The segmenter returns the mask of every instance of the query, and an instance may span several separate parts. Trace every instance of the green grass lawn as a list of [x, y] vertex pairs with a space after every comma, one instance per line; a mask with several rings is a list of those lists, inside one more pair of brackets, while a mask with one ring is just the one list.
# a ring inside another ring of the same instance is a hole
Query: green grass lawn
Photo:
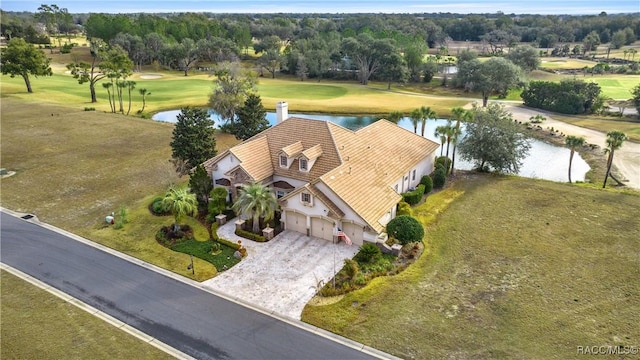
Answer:
[[640, 273], [638, 248], [640, 236], [638, 195], [521, 178], [485, 176], [473, 176], [441, 192], [429, 196], [424, 204], [414, 210], [426, 227], [426, 252], [416, 263], [399, 275], [376, 279], [364, 289], [348, 294], [339, 303], [323, 306], [307, 306], [301, 316], [304, 321], [406, 359], [447, 358], [497, 358], [560, 359], [575, 358], [577, 345], [638, 345], [640, 330], [637, 315], [640, 311]]
[[44, 359], [173, 359], [173, 357], [78, 308], [41, 289], [22, 280], [3, 270], [0, 274], [1, 284], [1, 317], [0, 355], [3, 360]]
[[[5, 168], [16, 171], [16, 175], [1, 180], [3, 206], [13, 210], [34, 213], [42, 220], [110, 247], [185, 276], [193, 276], [186, 269], [190, 257], [170, 250], [155, 242], [155, 234], [161, 226], [171, 225], [173, 217], [159, 217], [151, 215], [147, 208], [154, 196], [162, 195], [170, 184], [183, 183], [189, 178], [178, 179], [169, 161], [171, 154], [170, 144], [173, 125], [132, 117], [96, 112], [87, 112], [68, 107], [8, 98], [2, 98], [2, 124], [0, 161]], [[105, 216], [118, 210], [121, 205], [129, 208], [130, 222], [119, 230], [104, 225]], [[215, 275], [217, 269], [211, 264], [198, 259], [195, 279], [204, 280]], [[238, 141], [231, 137], [218, 133], [218, 150], [222, 151]], [[197, 231], [196, 236], [204, 241], [209, 237], [207, 231], [196, 220], [187, 220]]]

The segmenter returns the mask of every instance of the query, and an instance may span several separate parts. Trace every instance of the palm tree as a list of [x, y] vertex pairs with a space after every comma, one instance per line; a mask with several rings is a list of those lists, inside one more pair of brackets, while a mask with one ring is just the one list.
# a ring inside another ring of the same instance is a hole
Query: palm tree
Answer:
[[143, 105], [141, 110], [140, 111], [141, 114], [144, 110], [146, 105], [146, 96], [151, 95], [151, 92], [147, 92], [149, 91], [145, 88], [141, 88], [140, 90], [139, 88], [139, 92], [142, 97], [142, 99]]
[[175, 219], [174, 226], [174, 231], [179, 231], [179, 222], [185, 215], [191, 215], [197, 211], [198, 207], [198, 203], [195, 194], [189, 192], [187, 188], [170, 187], [162, 201], [162, 206], [173, 214]]
[[439, 126], [435, 129], [434, 136], [439, 137], [441, 145], [441, 152], [440, 156], [443, 156], [444, 149], [445, 143], [447, 139], [446, 132], [447, 132], [446, 127], [447, 126]]
[[127, 88], [128, 92], [128, 109], [126, 114], [129, 115], [131, 108], [132, 100], [131, 95], [132, 91], [135, 87], [136, 86], [136, 82], [134, 81], [126, 81], [125, 84]]
[[417, 134], [417, 129], [418, 125], [422, 118], [422, 113], [421, 109], [417, 108], [419, 109], [415, 109], [411, 112], [410, 116], [414, 129], [414, 133]]
[[437, 114], [433, 110], [426, 106], [421, 106], [420, 110], [422, 114], [421, 119], [421, 134], [424, 138], [424, 132], [426, 127], [426, 123], [428, 119], [433, 119], [437, 117]]
[[107, 90], [110, 107], [111, 111], [115, 113], [114, 106], [112, 103], [111, 91], [110, 91], [113, 86], [113, 84], [111, 83], [103, 83], [102, 86]]
[[393, 111], [388, 115], [387, 120], [396, 124], [404, 117], [404, 114], [402, 112], [398, 111]]
[[454, 107], [451, 112], [456, 120], [456, 125], [455, 123], [454, 130], [452, 140], [454, 146], [453, 149], [451, 168], [450, 172], [452, 173], [454, 172], [455, 158], [457, 144], [460, 139], [461, 131], [460, 129], [461, 121], [471, 121], [472, 119], [473, 113], [461, 107]]
[[572, 182], [571, 177], [571, 172], [572, 160], [574, 155], [575, 149], [584, 145], [585, 143], [585, 138], [583, 137], [579, 137], [571, 135], [570, 135], [566, 137], [565, 141], [566, 145], [570, 147], [570, 155], [569, 164], [568, 175], [569, 183], [571, 183]]
[[607, 133], [607, 137], [606, 141], [607, 147], [604, 152], [609, 154], [607, 162], [607, 168], [603, 186], [605, 189], [612, 165], [615, 150], [619, 149], [622, 145], [627, 139], [627, 135], [620, 131], [615, 130]]
[[262, 216], [267, 221], [273, 218], [275, 210], [277, 206], [277, 201], [273, 192], [271, 192], [269, 188], [259, 183], [250, 183], [242, 187], [236, 202], [234, 203], [232, 207], [235, 212], [248, 216], [252, 218], [252, 230], [255, 234], [259, 232], [259, 220]]

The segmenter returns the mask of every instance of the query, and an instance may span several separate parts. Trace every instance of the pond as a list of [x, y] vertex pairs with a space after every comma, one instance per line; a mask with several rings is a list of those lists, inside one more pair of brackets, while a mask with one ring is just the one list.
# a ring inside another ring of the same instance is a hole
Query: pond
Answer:
[[[518, 175], [523, 177], [536, 178], [554, 181], [564, 182], [568, 181], [568, 165], [570, 150], [564, 147], [555, 146], [536, 139], [531, 139], [531, 149], [528, 156], [524, 160]], [[376, 120], [378, 117], [368, 116], [346, 116], [319, 114], [311, 114], [289, 113], [289, 116], [329, 121], [350, 129], [357, 129], [367, 125]], [[572, 181], [584, 181], [585, 175], [590, 168], [588, 164], [576, 153], [573, 160], [572, 169]], [[425, 130], [425, 137], [438, 143], [441, 141], [433, 135], [437, 126], [446, 125], [446, 120], [441, 119], [427, 121], [427, 126]], [[172, 110], [158, 113], [153, 116], [152, 120], [175, 123], [180, 110]], [[473, 169], [473, 163], [464, 161], [456, 154], [455, 169], [468, 170]], [[413, 126], [409, 117], [405, 117], [399, 121], [398, 125], [413, 132]], [[276, 112], [267, 112], [267, 119], [272, 126], [276, 121]], [[214, 112], [210, 111], [211, 117], [217, 126], [221, 121]], [[437, 152], [438, 157], [442, 149], [446, 154], [446, 144], [444, 150], [442, 146]], [[420, 132], [420, 126], [417, 131]]]

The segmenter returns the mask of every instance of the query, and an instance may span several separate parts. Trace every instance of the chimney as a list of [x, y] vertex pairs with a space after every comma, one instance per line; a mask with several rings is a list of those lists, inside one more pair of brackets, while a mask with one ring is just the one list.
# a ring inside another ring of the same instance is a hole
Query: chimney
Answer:
[[288, 111], [288, 103], [283, 101], [281, 101], [276, 104], [276, 124], [278, 124], [289, 118]]

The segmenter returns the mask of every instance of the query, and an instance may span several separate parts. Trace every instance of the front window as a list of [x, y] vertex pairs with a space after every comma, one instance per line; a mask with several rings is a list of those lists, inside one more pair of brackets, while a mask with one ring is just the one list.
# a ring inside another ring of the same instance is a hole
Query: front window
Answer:
[[288, 164], [288, 160], [286, 156], [280, 156], [280, 165], [284, 167], [286, 167]]
[[307, 193], [302, 193], [301, 196], [302, 202], [307, 203], [311, 203], [311, 195]]
[[300, 159], [299, 163], [300, 165], [300, 170], [304, 170], [304, 171], [308, 170], [308, 163], [306, 159]]
[[276, 197], [279, 199], [285, 196], [285, 192], [280, 190], [277, 190], [276, 193]]
[[415, 180], [416, 178], [416, 170], [414, 169], [412, 173], [412, 180]]

